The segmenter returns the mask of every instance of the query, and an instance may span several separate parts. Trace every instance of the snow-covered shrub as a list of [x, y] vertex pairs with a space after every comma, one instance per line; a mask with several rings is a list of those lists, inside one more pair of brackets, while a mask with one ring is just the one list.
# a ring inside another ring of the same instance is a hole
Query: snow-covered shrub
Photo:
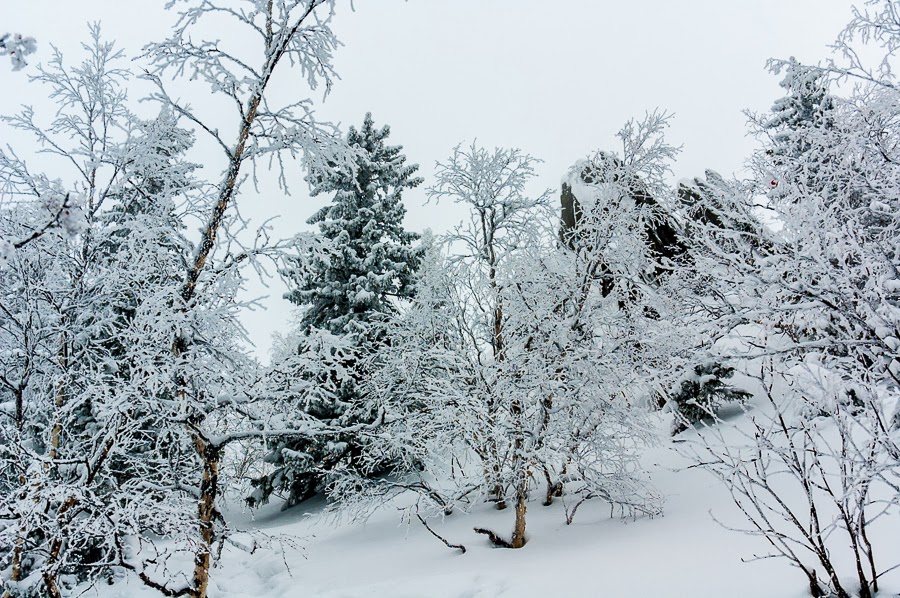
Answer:
[[729, 385], [727, 381], [734, 374], [734, 368], [720, 363], [706, 363], [694, 367], [693, 371], [682, 379], [676, 391], [669, 396], [667, 404], [674, 415], [673, 434], [677, 434], [703, 419], [714, 419], [718, 410], [723, 406], [730, 403], [744, 403], [750, 397], [750, 393]]

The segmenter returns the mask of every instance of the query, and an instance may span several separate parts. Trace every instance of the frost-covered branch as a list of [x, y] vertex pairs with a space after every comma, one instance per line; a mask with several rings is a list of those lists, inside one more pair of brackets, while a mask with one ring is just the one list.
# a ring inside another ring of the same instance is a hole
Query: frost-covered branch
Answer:
[[22, 70], [27, 64], [25, 57], [36, 52], [37, 44], [35, 38], [24, 36], [20, 34], [4, 33], [0, 35], [0, 56], [9, 56], [12, 63], [13, 70]]

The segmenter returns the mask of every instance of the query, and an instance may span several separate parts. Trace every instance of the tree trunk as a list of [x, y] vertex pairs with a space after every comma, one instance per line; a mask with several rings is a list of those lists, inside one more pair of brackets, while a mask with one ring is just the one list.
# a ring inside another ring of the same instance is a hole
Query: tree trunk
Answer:
[[216, 513], [216, 502], [218, 490], [218, 472], [221, 455], [218, 447], [211, 447], [201, 436], [195, 435], [194, 440], [195, 448], [203, 463], [203, 475], [198, 506], [198, 519], [200, 527], [201, 541], [195, 554], [195, 564], [193, 576], [193, 589], [191, 593], [191, 598], [206, 598], [212, 557], [213, 544], [215, 540], [214, 520]]
[[[21, 581], [23, 572], [22, 567], [22, 560], [25, 544], [25, 540], [27, 532], [23, 525], [20, 525], [15, 541], [12, 558], [11, 568], [10, 581], [15, 582]], [[20, 500], [24, 501], [27, 497], [27, 492], [26, 485], [27, 481], [24, 472], [19, 477], [19, 481], [21, 489], [20, 496]], [[11, 598], [11, 592], [7, 589], [3, 594], [3, 598]], [[16, 427], [21, 431], [22, 424], [19, 420]]]
[[515, 509], [515, 523], [511, 541], [511, 547], [515, 549], [523, 547], [526, 542], [525, 532], [526, 522], [526, 482], [524, 477], [523, 480], [517, 489], [517, 493]]
[[57, 515], [58, 535], [52, 540], [48, 556], [42, 575], [47, 596], [51, 598], [62, 598], [57, 582], [58, 578], [57, 564], [64, 545], [63, 531], [67, 526], [70, 511], [78, 504], [78, 500], [73, 497], [69, 497], [61, 506]]
[[[46, 593], [51, 598], [62, 598], [57, 583], [57, 576], [55, 564], [58, 559], [63, 547], [62, 533], [63, 523], [66, 513], [75, 504], [71, 498], [66, 500], [60, 508], [57, 518], [59, 525], [58, 535], [51, 543], [50, 550], [42, 576]], [[50, 471], [53, 466], [53, 462], [58, 458], [61, 441], [62, 425], [57, 416], [51, 431], [49, 457], [49, 462], [45, 464], [45, 470]], [[68, 363], [67, 339], [63, 338], [59, 349], [58, 364], [61, 372], [67, 371]], [[57, 385], [55, 405], [58, 410], [65, 405], [65, 385], [61, 379]], [[18, 556], [19, 564], [19, 576], [21, 576], [21, 553], [13, 557]], [[17, 538], [17, 548], [24, 547], [24, 535], [20, 544]]]
[[499, 452], [496, 441], [490, 440], [489, 455], [492, 460], [491, 469], [491, 478], [489, 481], [492, 486], [491, 490], [491, 494], [494, 498], [495, 504], [497, 510], [504, 510], [508, 507], [505, 498], [505, 490], [501, 482], [501, 466]]
[[[59, 449], [62, 429], [58, 416], [52, 428], [49, 454], [51, 461], [57, 458]], [[64, 336], [61, 340], [58, 357], [58, 366], [63, 373], [68, 370], [68, 349], [67, 340]], [[57, 409], [61, 409], [65, 403], [65, 384], [61, 378], [57, 385], [55, 404]], [[48, 469], [53, 465], [47, 464]]]
[[813, 598], [824, 598], [826, 595], [819, 584], [815, 570], [811, 570], [811, 571], [807, 573], [809, 582], [810, 594]]
[[529, 473], [523, 453], [525, 444], [522, 400], [516, 399], [512, 402], [511, 409], [515, 430], [513, 465], [517, 474], [516, 489], [515, 522], [511, 543], [512, 548], [522, 548], [526, 541], [525, 537], [527, 489]]
[[496, 484], [493, 489], [492, 492], [495, 498], [495, 506], [497, 510], [504, 510], [508, 507], [505, 499], [503, 495], [503, 489], [500, 484]]
[[[488, 243], [490, 269], [489, 274], [490, 284], [495, 293], [497, 303], [493, 315], [493, 353], [496, 360], [501, 363], [505, 357], [503, 334], [503, 303], [497, 292], [496, 271], [495, 265], [496, 257], [492, 243]], [[495, 476], [492, 492], [496, 500], [496, 508], [503, 511], [507, 506], [504, 495], [504, 489], [499, 482], [501, 476], [500, 472], [501, 466], [500, 462], [499, 449], [495, 440], [491, 439], [489, 453], [493, 459], [492, 469]], [[491, 405], [491, 417], [495, 417], [496, 405]], [[493, 226], [490, 231], [490, 238], [493, 239], [494, 231]]]
[[[24, 547], [25, 538], [24, 537], [24, 530], [20, 530], [20, 531], [16, 538], [12, 558], [10, 581], [15, 582], [19, 582], [22, 577], [22, 558]], [[3, 598], [12, 598], [10, 590], [6, 590], [3, 595]]]
[[553, 497], [562, 497], [563, 489], [562, 482], [558, 481], [554, 482], [549, 469], [545, 464], [543, 468], [546, 484], [546, 489], [545, 500], [543, 504], [545, 506], [551, 506], [553, 503]]
[[[217, 200], [203, 233], [203, 237], [190, 267], [187, 272], [180, 294], [183, 302], [179, 308], [182, 312], [187, 312], [197, 290], [197, 284], [215, 245], [215, 241], [234, 192], [241, 168], [242, 158], [251, 127], [261, 101], [261, 91], [251, 98], [239, 133], [238, 142], [232, 155], [229, 170], [224, 180]], [[190, 594], [192, 598], [206, 598], [212, 557], [212, 545], [214, 541], [214, 518], [218, 487], [219, 449], [208, 446], [207, 442], [195, 432], [192, 432], [195, 449], [202, 463], [202, 476], [198, 509], [198, 520], [201, 537], [194, 559], [193, 587]], [[172, 346], [173, 353], [179, 358], [189, 350], [188, 341], [181, 335], [177, 335]], [[180, 373], [177, 385], [184, 396], [188, 380]]]

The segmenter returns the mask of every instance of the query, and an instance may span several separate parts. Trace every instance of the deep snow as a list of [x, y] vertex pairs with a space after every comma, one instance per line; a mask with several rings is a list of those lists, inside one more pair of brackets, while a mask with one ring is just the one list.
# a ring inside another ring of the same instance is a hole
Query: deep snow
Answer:
[[[394, 504], [379, 508], [365, 521], [337, 521], [322, 514], [324, 505], [307, 503], [281, 513], [276, 503], [254, 513], [237, 509], [229, 515], [233, 527], [271, 535], [270, 548], [259, 548], [252, 554], [229, 546], [212, 575], [209, 598], [423, 598], [485, 598], [509, 596], [519, 598], [591, 597], [740, 598], [801, 598], [809, 595], [804, 576], [782, 559], [742, 561], [766, 552], [766, 541], [724, 529], [710, 516], [737, 526], [743, 522], [723, 486], [702, 468], [684, 468], [691, 463], [675, 449], [679, 444], [668, 441], [647, 451], [646, 462], [655, 486], [667, 496], [664, 516], [624, 520], [599, 501], [584, 503], [571, 525], [566, 525], [563, 501], [544, 508], [536, 495], [528, 510], [528, 545], [519, 551], [493, 548], [485, 537], [474, 533], [473, 527], [482, 526], [506, 533], [512, 529], [513, 510], [498, 511], [487, 505], [428, 523], [449, 541], [466, 545], [467, 553], [449, 549], [434, 537], [415, 519], [410, 523], [401, 522], [401, 512]], [[93, 588], [86, 594], [114, 598], [159, 596], [141, 585], [136, 578], [129, 577], [112, 586]], [[893, 554], [880, 553], [883, 567], [891, 557], [900, 562], [900, 526], [897, 518], [880, 520], [875, 536], [898, 539]], [[882, 597], [900, 593], [900, 568], [882, 578]], [[237, 534], [236, 541], [251, 545], [250, 535]], [[661, 430], [668, 425], [660, 415]]]

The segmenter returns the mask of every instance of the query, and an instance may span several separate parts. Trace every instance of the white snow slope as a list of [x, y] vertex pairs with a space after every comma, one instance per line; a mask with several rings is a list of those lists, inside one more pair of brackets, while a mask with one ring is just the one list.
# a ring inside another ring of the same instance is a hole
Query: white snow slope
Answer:
[[[544, 508], [536, 495], [528, 510], [528, 544], [521, 550], [492, 548], [485, 536], [474, 534], [473, 527], [484, 526], [506, 534], [512, 530], [513, 509], [499, 512], [487, 505], [469, 512], [429, 521], [433, 528], [451, 542], [466, 545], [466, 554], [447, 548], [417, 521], [402, 524], [400, 510], [391, 506], [379, 508], [367, 521], [334, 521], [319, 514], [322, 505], [305, 504], [281, 513], [275, 504], [255, 513], [231, 513], [234, 527], [270, 535], [270, 546], [251, 553], [229, 546], [212, 575], [209, 598], [431, 598], [551, 598], [562, 597], [699, 598], [801, 598], [809, 595], [804, 575], [780, 558], [746, 561], [767, 553], [766, 541], [724, 529], [711, 515], [728, 524], [741, 525], [742, 521], [723, 486], [702, 468], [683, 468], [690, 464], [667, 441], [645, 455], [656, 487], [668, 496], [663, 517], [623, 520], [600, 501], [584, 503], [571, 525], [566, 525], [563, 502]], [[895, 518], [878, 520], [874, 541], [890, 548], [879, 553], [882, 569], [900, 560], [900, 523]], [[112, 586], [94, 587], [83, 595], [110, 598], [142, 598], [160, 595], [143, 587], [138, 579], [129, 577]], [[900, 568], [882, 577], [882, 597], [900, 594]], [[252, 539], [239, 533], [235, 540], [250, 546]]]

